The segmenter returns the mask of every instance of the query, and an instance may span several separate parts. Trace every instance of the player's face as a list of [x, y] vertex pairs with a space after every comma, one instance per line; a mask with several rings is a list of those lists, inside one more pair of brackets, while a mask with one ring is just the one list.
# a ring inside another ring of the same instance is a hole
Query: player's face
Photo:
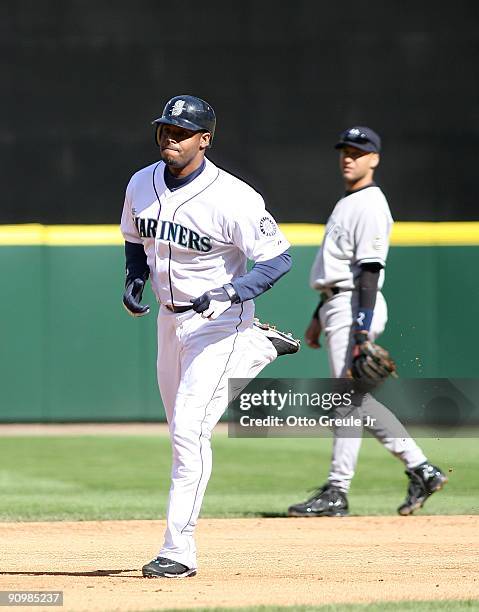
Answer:
[[372, 153], [366, 152], [351, 146], [346, 146], [340, 149], [340, 169], [344, 179], [347, 183], [352, 184], [365, 178], [370, 176], [371, 180], [375, 169], [379, 161], [379, 157], [377, 153]]
[[194, 164], [195, 160], [199, 157], [203, 157], [204, 151], [209, 142], [210, 134], [202, 132], [196, 132], [173, 125], [164, 124], [159, 126], [160, 131], [159, 136], [159, 140], [161, 155], [164, 162], [171, 168], [182, 169]]

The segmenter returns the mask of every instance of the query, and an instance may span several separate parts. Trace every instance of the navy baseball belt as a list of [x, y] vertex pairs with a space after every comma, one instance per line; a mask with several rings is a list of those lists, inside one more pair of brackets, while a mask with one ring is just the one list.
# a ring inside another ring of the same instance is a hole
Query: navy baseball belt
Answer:
[[188, 311], [192, 309], [192, 306], [184, 305], [186, 306], [176, 306], [165, 304], [165, 307], [169, 310], [174, 313], [183, 313]]

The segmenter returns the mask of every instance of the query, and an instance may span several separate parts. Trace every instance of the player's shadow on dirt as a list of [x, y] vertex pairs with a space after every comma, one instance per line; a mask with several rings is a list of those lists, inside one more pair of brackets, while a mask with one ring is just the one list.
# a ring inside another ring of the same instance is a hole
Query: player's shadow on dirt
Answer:
[[288, 516], [286, 512], [261, 512], [263, 513], [258, 513], [257, 515], [263, 518], [287, 518], [287, 516]]
[[[138, 572], [138, 569], [123, 569], [121, 570], [100, 570], [79, 572], [49, 571], [25, 571], [21, 572], [17, 571], [13, 572], [0, 572], [0, 575], [31, 576], [41, 576], [45, 575], [56, 576], [67, 576], [78, 577], [82, 576], [87, 577], [92, 577], [113, 576], [127, 572]], [[126, 577], [138, 578], [143, 576], [121, 576]]]

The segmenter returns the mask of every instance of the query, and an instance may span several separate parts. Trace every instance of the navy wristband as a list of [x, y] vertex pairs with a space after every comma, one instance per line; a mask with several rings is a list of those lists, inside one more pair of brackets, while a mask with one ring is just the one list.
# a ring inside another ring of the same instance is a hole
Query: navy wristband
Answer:
[[357, 331], [369, 331], [370, 329], [374, 311], [373, 309], [364, 308], [360, 308], [354, 324], [354, 329]]

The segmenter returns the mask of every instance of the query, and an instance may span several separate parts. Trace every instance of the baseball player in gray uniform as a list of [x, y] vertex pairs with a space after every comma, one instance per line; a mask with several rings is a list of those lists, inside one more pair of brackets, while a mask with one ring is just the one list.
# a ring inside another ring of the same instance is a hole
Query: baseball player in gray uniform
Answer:
[[[387, 319], [387, 305], [381, 292], [389, 244], [389, 237], [393, 222], [387, 201], [379, 186], [374, 181], [374, 173], [379, 163], [381, 143], [379, 135], [367, 127], [355, 126], [342, 133], [336, 147], [339, 151], [340, 170], [344, 180], [346, 192], [336, 205], [326, 225], [324, 237], [311, 271], [311, 286], [320, 293], [320, 302], [305, 333], [306, 344], [318, 350], [321, 331], [325, 332], [331, 376], [335, 378], [346, 377], [361, 344], [367, 340], [373, 341], [384, 330]], [[359, 409], [362, 417], [370, 416], [375, 424], [368, 428], [384, 447], [404, 463], [409, 482], [406, 500], [397, 508], [400, 515], [408, 515], [421, 508], [428, 497], [443, 487], [448, 480], [441, 470], [430, 463], [422, 451], [391, 412], [367, 393]], [[307, 501], [291, 506], [288, 511], [289, 516], [343, 516], [348, 514], [347, 494], [354, 474], [361, 443], [362, 427], [352, 438], [338, 427], [334, 432], [332, 459], [327, 483], [320, 487]]]
[[[216, 120], [212, 106], [195, 96], [181, 95], [168, 100], [161, 117], [154, 121], [156, 143], [160, 147], [161, 159], [134, 174], [127, 187], [121, 223], [125, 243], [126, 279], [123, 304], [132, 316], [144, 316], [150, 307], [141, 303], [144, 286], [149, 277], [159, 305], [157, 373], [160, 391], [167, 417], [172, 448], [171, 485], [168, 504], [166, 534], [158, 556], [142, 568], [143, 576], [174, 578], [194, 576], [197, 569], [196, 547], [193, 536], [212, 465], [210, 441], [212, 430], [227, 407], [229, 378], [252, 378], [279, 355], [296, 352], [300, 344], [291, 337], [266, 325], [255, 323], [253, 299], [267, 290], [290, 269], [289, 244], [265, 206], [262, 196], [247, 184], [213, 164], [204, 155], [213, 142]], [[247, 273], [247, 259], [254, 261], [253, 269]]]

